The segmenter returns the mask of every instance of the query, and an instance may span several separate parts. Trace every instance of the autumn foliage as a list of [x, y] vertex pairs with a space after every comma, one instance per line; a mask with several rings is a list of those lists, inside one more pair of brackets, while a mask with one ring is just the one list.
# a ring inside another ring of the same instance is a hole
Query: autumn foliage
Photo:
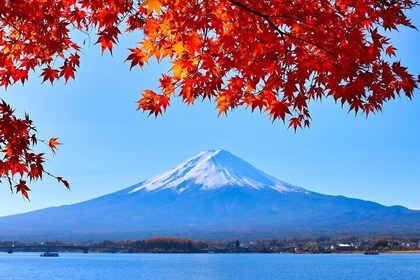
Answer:
[[311, 116], [308, 107], [309, 102], [329, 97], [355, 113], [362, 112], [367, 115], [381, 110], [384, 102], [401, 95], [411, 98], [420, 81], [395, 59], [396, 50], [389, 38], [389, 32], [404, 26], [414, 28], [406, 14], [407, 10], [415, 8], [419, 2], [412, 0], [272, 0], [262, 1], [240, 0], [145, 0], [141, 1], [123, 0], [0, 0], [0, 86], [5, 88], [17, 82], [26, 82], [30, 71], [38, 70], [43, 82], [74, 79], [83, 44], [77, 43], [71, 36], [77, 32], [96, 35], [95, 41], [103, 51], [112, 51], [123, 32], [142, 31], [138, 44], [129, 49], [127, 60], [131, 67], [142, 67], [152, 60], [168, 60], [171, 68], [159, 78], [160, 92], [145, 89], [138, 103], [138, 108], [156, 116], [163, 113], [169, 105], [171, 98], [179, 96], [187, 104], [193, 104], [196, 100], [209, 99], [215, 102], [219, 115], [241, 106], [267, 113], [273, 121], [279, 119], [287, 122], [295, 129], [310, 125]]
[[43, 153], [35, 153], [32, 149], [40, 141], [46, 143], [54, 151], [59, 143], [56, 138], [52, 138], [48, 141], [37, 139], [36, 129], [27, 114], [23, 119], [16, 118], [13, 109], [3, 101], [0, 104], [0, 143], [2, 158], [0, 161], [0, 180], [5, 181], [9, 184], [11, 191], [19, 192], [29, 200], [28, 192], [30, 191], [25, 178], [29, 179], [29, 181], [41, 179], [44, 173], [55, 178], [62, 183], [68, 188], [69, 186], [68, 182], [61, 177], [57, 177], [44, 170], [43, 164], [45, 160]]

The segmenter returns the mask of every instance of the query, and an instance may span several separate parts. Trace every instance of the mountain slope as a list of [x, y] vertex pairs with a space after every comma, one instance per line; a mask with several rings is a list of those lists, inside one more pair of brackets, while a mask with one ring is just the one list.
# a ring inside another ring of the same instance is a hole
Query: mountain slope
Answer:
[[413, 211], [403, 207], [386, 207], [376, 203], [337, 196], [322, 195], [288, 184], [268, 175], [228, 152], [221, 150], [203, 152], [167, 171], [150, 179], [120, 191], [88, 201], [72, 205], [45, 209], [23, 214], [0, 218], [0, 238], [28, 238], [80, 239], [89, 238], [140, 238], [156, 235], [162, 235], [215, 238], [222, 237], [303, 236], [326, 235], [373, 234], [392, 234], [407, 235], [420, 233], [420, 211]]

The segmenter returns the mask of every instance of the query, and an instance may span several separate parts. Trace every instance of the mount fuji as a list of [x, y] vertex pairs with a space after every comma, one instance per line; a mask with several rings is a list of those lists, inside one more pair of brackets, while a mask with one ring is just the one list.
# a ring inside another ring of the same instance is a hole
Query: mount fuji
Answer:
[[71, 205], [48, 208], [23, 214], [0, 217], [0, 239], [55, 239], [60, 240], [144, 238], [159, 235], [199, 238], [226, 238], [297, 237], [351, 235], [420, 235], [420, 211], [410, 210], [401, 206], [388, 207], [372, 202], [338, 196], [333, 196], [316, 193], [284, 182], [264, 173], [241, 159], [224, 150], [212, 150], [203, 152], [159, 175], [120, 191], [91, 200]]

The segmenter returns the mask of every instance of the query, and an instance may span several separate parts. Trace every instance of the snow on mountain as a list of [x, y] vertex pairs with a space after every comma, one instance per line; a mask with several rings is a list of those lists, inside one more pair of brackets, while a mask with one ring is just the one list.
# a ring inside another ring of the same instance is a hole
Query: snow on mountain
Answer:
[[279, 192], [309, 192], [302, 188], [290, 185], [260, 171], [248, 163], [226, 151], [222, 150], [210, 150], [202, 152], [169, 170], [139, 184], [132, 189], [129, 193], [134, 193], [141, 190], [150, 191], [154, 191], [164, 189], [172, 189], [179, 193], [181, 193], [197, 185], [200, 190], [211, 190], [229, 186], [251, 188], [259, 190], [267, 188], [276, 190]]

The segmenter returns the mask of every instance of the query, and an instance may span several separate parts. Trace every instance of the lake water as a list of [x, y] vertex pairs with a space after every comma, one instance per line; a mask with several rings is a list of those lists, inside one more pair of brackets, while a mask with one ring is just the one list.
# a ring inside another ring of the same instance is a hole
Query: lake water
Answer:
[[360, 254], [299, 255], [291, 254], [92, 254], [61, 253], [59, 258], [41, 258], [38, 253], [20, 253], [8, 254], [0, 251], [0, 280], [41, 279], [63, 279], [67, 280], [78, 279], [92, 280], [97, 279], [110, 279], [115, 280], [124, 279], [158, 280], [162, 279], [179, 280], [272, 280], [294, 279], [298, 280], [315, 279], [330, 280], [334, 279], [347, 280], [377, 280], [420, 279], [420, 254], [383, 254], [376, 256], [367, 256]]

